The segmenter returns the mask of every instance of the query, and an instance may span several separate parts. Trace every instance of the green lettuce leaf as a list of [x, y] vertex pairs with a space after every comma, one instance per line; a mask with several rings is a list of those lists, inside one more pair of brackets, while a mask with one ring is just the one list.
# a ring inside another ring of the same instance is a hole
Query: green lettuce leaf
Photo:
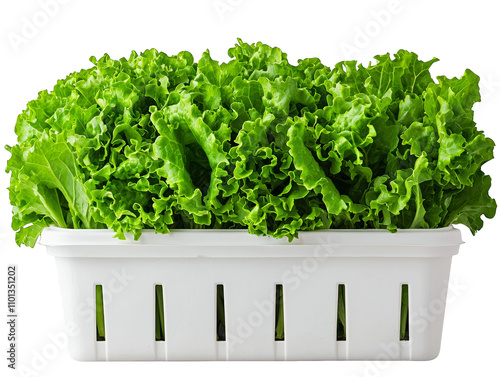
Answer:
[[16, 123], [17, 144], [6, 148], [12, 153], [6, 168], [11, 174], [9, 194], [13, 209], [12, 224], [18, 244], [33, 246], [44, 228], [51, 225], [69, 228], [112, 228], [120, 239], [128, 232], [139, 238], [144, 228], [163, 233], [179, 228], [244, 228], [253, 234], [292, 239], [307, 230], [339, 228], [380, 228], [392, 231], [403, 228], [435, 228], [464, 223], [474, 234], [483, 226], [483, 217], [494, 217], [497, 204], [488, 194], [492, 179], [483, 173], [482, 166], [493, 158], [494, 142], [476, 127], [472, 106], [480, 100], [479, 77], [468, 69], [460, 78], [432, 77], [429, 69], [437, 59], [422, 61], [413, 53], [404, 50], [375, 57], [375, 62], [365, 66], [355, 61], [340, 62], [330, 69], [317, 58], [302, 59], [292, 66], [282, 50], [261, 43], [249, 44], [240, 41], [228, 51], [230, 60], [224, 64], [212, 59], [208, 49], [197, 62], [187, 51], [171, 56], [153, 49], [116, 60], [106, 54], [101, 59], [91, 58], [93, 66], [58, 81], [52, 91], [41, 91], [19, 116]]

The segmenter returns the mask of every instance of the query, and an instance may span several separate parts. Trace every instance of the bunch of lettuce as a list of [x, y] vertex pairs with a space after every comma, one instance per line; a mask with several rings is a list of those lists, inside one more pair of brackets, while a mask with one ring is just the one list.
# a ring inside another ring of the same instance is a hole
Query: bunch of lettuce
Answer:
[[161, 234], [177, 228], [246, 228], [252, 234], [294, 238], [298, 231], [337, 228], [435, 228], [461, 223], [474, 233], [483, 226], [482, 215], [492, 218], [497, 204], [488, 194], [492, 179], [481, 171], [481, 166], [493, 157], [494, 142], [476, 128], [471, 107], [480, 99], [477, 75], [467, 69], [461, 78], [431, 77], [429, 69], [436, 59], [423, 63], [415, 54], [402, 50], [393, 55], [375, 56], [376, 64], [362, 65], [352, 61], [339, 62], [332, 70], [315, 58], [299, 60], [298, 65], [290, 65], [284, 52], [261, 43], [249, 45], [241, 41], [229, 50], [230, 62], [218, 63], [206, 51], [196, 63], [189, 51], [170, 56], [152, 49], [139, 54], [133, 52], [129, 59], [91, 58], [94, 67], [73, 73], [56, 84], [52, 92], [42, 91], [19, 116], [15, 128], [19, 144], [7, 148], [12, 154], [6, 169], [11, 173], [10, 198], [13, 208], [13, 222], [17, 243], [33, 246], [42, 230], [50, 225], [66, 228], [110, 228], [122, 239], [127, 232], [138, 238], [142, 229], [154, 229]]

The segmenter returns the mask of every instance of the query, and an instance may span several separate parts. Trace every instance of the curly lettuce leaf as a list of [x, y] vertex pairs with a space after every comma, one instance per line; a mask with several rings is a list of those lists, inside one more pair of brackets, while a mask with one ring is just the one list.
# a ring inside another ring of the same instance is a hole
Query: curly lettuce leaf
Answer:
[[44, 228], [51, 225], [72, 228], [112, 228], [120, 239], [130, 232], [138, 239], [145, 228], [164, 234], [175, 228], [245, 228], [252, 234], [293, 239], [299, 231], [336, 228], [381, 228], [393, 231], [402, 228], [434, 228], [463, 223], [474, 233], [483, 227], [483, 217], [494, 217], [497, 205], [488, 193], [492, 180], [481, 171], [483, 165], [493, 158], [494, 142], [475, 126], [473, 105], [480, 100], [478, 76], [468, 69], [460, 78], [432, 77], [429, 69], [437, 59], [422, 61], [413, 53], [403, 50], [378, 56], [367, 67], [355, 61], [340, 62], [330, 69], [317, 58], [302, 59], [292, 66], [282, 50], [261, 43], [249, 44], [240, 41], [228, 51], [230, 62], [218, 63], [206, 50], [198, 61], [187, 51], [171, 56], [153, 49], [116, 60], [105, 54], [101, 59], [91, 58], [93, 66], [58, 81], [52, 91], [42, 91], [19, 116], [16, 123], [17, 144], [6, 148], [12, 153], [6, 169], [11, 173], [10, 198], [13, 208], [12, 224], [18, 244], [33, 246]]

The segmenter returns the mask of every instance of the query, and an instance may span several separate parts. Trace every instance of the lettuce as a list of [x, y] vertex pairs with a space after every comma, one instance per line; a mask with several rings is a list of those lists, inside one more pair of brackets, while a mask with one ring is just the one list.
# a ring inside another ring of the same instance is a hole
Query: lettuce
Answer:
[[492, 179], [481, 171], [481, 166], [493, 158], [494, 142], [475, 126], [472, 107], [480, 99], [477, 75], [467, 69], [461, 78], [431, 77], [429, 69], [436, 59], [425, 62], [406, 50], [375, 57], [376, 63], [366, 66], [347, 60], [329, 68], [316, 58], [299, 60], [297, 65], [290, 64], [284, 52], [261, 43], [251, 45], [240, 41], [229, 52], [230, 62], [218, 63], [206, 51], [196, 63], [189, 51], [170, 56], [152, 49], [117, 61], [106, 55], [99, 59], [91, 58], [92, 68], [70, 74], [50, 91], [42, 91], [19, 116], [15, 128], [19, 143], [11, 147], [6, 171], [11, 173], [10, 198], [17, 243], [33, 246], [43, 229], [50, 225], [66, 228], [112, 228], [120, 238], [131, 232], [137, 239], [145, 228], [164, 234], [175, 228], [246, 228], [251, 234], [295, 238], [299, 231], [336, 228], [383, 228], [394, 232], [399, 228], [434, 228], [463, 223], [475, 234], [483, 225], [482, 216], [493, 218], [497, 204], [488, 194]]

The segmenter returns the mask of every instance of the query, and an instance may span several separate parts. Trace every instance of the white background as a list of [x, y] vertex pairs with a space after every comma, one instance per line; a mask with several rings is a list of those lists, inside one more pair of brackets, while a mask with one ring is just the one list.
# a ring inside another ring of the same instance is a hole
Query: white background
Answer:
[[[226, 52], [240, 36], [246, 42], [260, 41], [282, 48], [293, 62], [300, 58], [317, 57], [330, 66], [341, 60], [354, 59], [367, 64], [374, 55], [405, 49], [415, 51], [425, 61], [435, 56], [442, 60], [431, 68], [434, 75], [461, 76], [466, 68], [470, 68], [481, 77], [483, 101], [475, 106], [475, 120], [488, 136], [500, 143], [498, 113], [500, 102], [500, 50], [498, 43], [500, 24], [492, 0], [458, 1], [397, 0], [331, 1], [210, 0], [202, 1], [137, 1], [57, 0], [25, 1], [2, 1], [0, 8], [0, 68], [1, 144], [15, 144], [14, 126], [17, 116], [40, 90], [52, 88], [56, 81], [71, 72], [90, 66], [89, 57], [108, 53], [114, 58], [128, 56], [131, 50], [141, 51], [152, 46], [171, 55], [183, 50], [191, 51], [197, 59], [207, 47], [218, 61], [228, 60]], [[488, 222], [475, 238], [463, 228], [465, 244], [453, 262], [451, 280], [453, 287], [446, 313], [441, 354], [436, 360], [428, 362], [397, 362], [376, 364], [368, 362], [292, 362], [100, 363], [80, 363], [70, 359], [63, 345], [47, 363], [32, 363], [48, 344], [55, 343], [50, 338], [65, 331], [54, 262], [41, 247], [30, 249], [16, 247], [10, 225], [10, 209], [7, 190], [8, 176], [3, 172], [9, 153], [0, 150], [0, 315], [6, 319], [6, 265], [12, 262], [19, 267], [19, 363], [33, 370], [33, 376], [85, 376], [166, 374], [230, 375], [247, 376], [261, 375], [412, 376], [469, 375], [490, 374], [498, 369], [500, 328], [499, 307], [500, 276], [498, 272], [500, 216]], [[7, 328], [5, 324], [0, 329], [0, 376], [15, 375], [6, 366]], [[500, 199], [500, 159], [486, 164], [485, 171], [493, 177], [492, 196]], [[42, 3], [52, 3], [51, 8], [44, 7]]]

